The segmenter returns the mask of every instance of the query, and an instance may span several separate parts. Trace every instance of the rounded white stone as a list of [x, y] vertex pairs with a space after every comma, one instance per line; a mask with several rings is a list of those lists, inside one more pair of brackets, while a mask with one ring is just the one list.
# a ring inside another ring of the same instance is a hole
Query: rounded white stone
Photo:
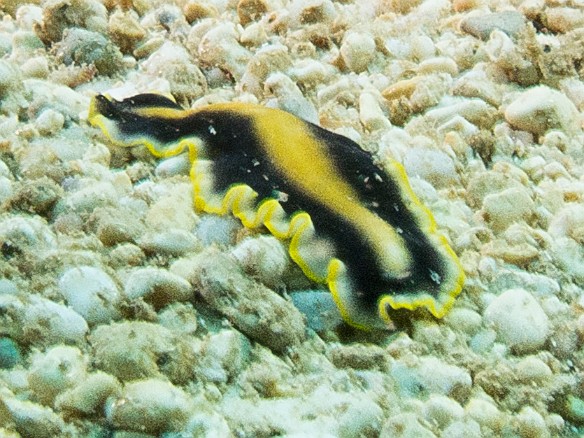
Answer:
[[31, 295], [25, 305], [21, 315], [23, 327], [32, 333], [42, 333], [42, 338], [51, 344], [64, 343], [78, 343], [84, 341], [88, 328], [87, 323], [84, 318], [72, 309], [64, 305], [56, 303], [39, 296]]
[[366, 33], [358, 32], [350, 32], [344, 39], [341, 45], [340, 52], [344, 62], [351, 71], [358, 73], [365, 71], [372, 60], [375, 53], [375, 42], [372, 36]]
[[39, 353], [33, 356], [28, 378], [29, 385], [41, 402], [45, 404], [51, 404], [57, 395], [85, 378], [87, 364], [81, 352], [78, 348], [66, 346], [57, 346], [44, 353]]
[[517, 429], [520, 437], [539, 438], [546, 438], [550, 436], [548, 428], [542, 415], [529, 406], [525, 406], [515, 417], [517, 424]]
[[135, 270], [128, 276], [125, 284], [124, 293], [126, 297], [132, 300], [142, 297], [150, 302], [154, 302], [157, 307], [161, 307], [171, 302], [188, 300], [192, 293], [192, 288], [189, 282], [182, 278], [164, 269], [154, 268], [141, 268]]
[[518, 96], [505, 110], [505, 118], [510, 125], [517, 129], [527, 131], [537, 135], [544, 134], [548, 129], [559, 128], [569, 133], [574, 133], [579, 131], [581, 122], [578, 110], [572, 102], [562, 93], [558, 91], [542, 85], [529, 89]]
[[464, 414], [464, 410], [460, 404], [454, 400], [448, 397], [440, 395], [432, 395], [424, 405], [423, 411], [424, 415], [430, 422], [435, 423], [442, 429], [453, 421], [462, 419]]
[[65, 119], [63, 115], [59, 112], [49, 108], [43, 111], [37, 118], [35, 123], [37, 128], [42, 135], [52, 135], [56, 133], [62, 129], [64, 125]]
[[540, 382], [552, 376], [552, 372], [549, 366], [535, 356], [527, 356], [518, 363], [515, 368], [515, 372], [518, 379], [522, 382], [527, 383]]
[[509, 289], [493, 300], [486, 309], [484, 316], [486, 323], [492, 325], [497, 333], [499, 339], [512, 349], [519, 353], [523, 353], [535, 350], [544, 344], [549, 334], [549, 324], [547, 316], [537, 301], [525, 289]]
[[101, 269], [89, 266], [81, 266], [68, 269], [60, 278], [58, 283], [60, 291], [70, 307], [85, 318], [89, 324], [94, 324], [105, 323], [120, 317], [117, 307], [120, 297], [118, 289], [112, 278]]
[[147, 379], [130, 383], [125, 386], [121, 397], [116, 400], [108, 410], [107, 415], [108, 420], [116, 427], [124, 429], [153, 434], [160, 434], [166, 432], [180, 431], [184, 426], [193, 410], [193, 405], [190, 396], [181, 389], [166, 381], [155, 379]]
[[482, 426], [490, 427], [490, 429], [497, 430], [503, 423], [504, 419], [501, 413], [495, 405], [489, 401], [478, 398], [471, 398], [465, 406], [465, 411], [466, 415], [474, 420]]
[[506, 229], [512, 224], [519, 221], [525, 221], [529, 219], [533, 213], [535, 205], [529, 194], [528, 189], [521, 187], [512, 187], [501, 192], [490, 194], [484, 197], [482, 211], [485, 218], [492, 226], [494, 230], [499, 231]]

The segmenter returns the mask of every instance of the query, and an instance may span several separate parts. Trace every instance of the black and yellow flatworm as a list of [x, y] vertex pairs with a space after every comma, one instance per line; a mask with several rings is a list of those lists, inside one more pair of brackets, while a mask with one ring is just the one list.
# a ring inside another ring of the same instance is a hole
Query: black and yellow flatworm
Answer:
[[373, 157], [349, 139], [302, 120], [284, 111], [246, 103], [220, 103], [192, 110], [184, 110], [172, 100], [158, 94], [143, 94], [117, 101], [100, 94], [93, 98], [88, 122], [100, 128], [113, 143], [124, 146], [144, 145], [157, 157], [166, 158], [188, 151], [192, 166], [190, 175], [194, 189], [194, 206], [199, 211], [223, 215], [231, 212], [247, 227], [253, 229], [265, 227], [271, 234], [288, 243], [289, 255], [312, 281], [327, 284], [344, 319], [351, 325], [365, 329], [388, 325], [393, 310], [425, 308], [437, 318], [444, 316], [461, 290], [465, 275], [456, 256], [444, 237], [437, 232], [434, 218], [413, 193], [402, 166], [394, 160], [383, 164], [383, 169], [375, 163]]

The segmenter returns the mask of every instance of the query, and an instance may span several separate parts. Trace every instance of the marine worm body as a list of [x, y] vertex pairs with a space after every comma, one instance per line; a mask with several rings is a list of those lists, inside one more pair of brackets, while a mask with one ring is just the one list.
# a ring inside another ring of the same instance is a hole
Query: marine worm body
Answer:
[[280, 110], [245, 103], [222, 103], [185, 111], [172, 100], [158, 94], [144, 94], [117, 101], [100, 94], [92, 100], [89, 117], [90, 124], [100, 127], [113, 143], [123, 146], [145, 145], [156, 157], [166, 158], [188, 151], [190, 157], [195, 209], [221, 215], [232, 213], [247, 227], [253, 229], [264, 228], [288, 244], [289, 254], [311, 280], [327, 284], [343, 317], [349, 324], [364, 329], [387, 326], [394, 310], [424, 308], [437, 318], [444, 316], [462, 289], [464, 274], [460, 263], [444, 237], [437, 232], [435, 222], [429, 210], [421, 204], [410, 187], [403, 167], [395, 161], [385, 162], [382, 169], [371, 156], [352, 141]]

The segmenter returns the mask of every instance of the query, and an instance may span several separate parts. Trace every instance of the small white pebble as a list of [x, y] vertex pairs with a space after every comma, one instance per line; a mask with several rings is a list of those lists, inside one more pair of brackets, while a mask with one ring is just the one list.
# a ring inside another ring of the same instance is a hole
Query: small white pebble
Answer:
[[535, 205], [527, 189], [522, 187], [513, 187], [497, 193], [493, 193], [486, 196], [483, 201], [482, 213], [486, 221], [491, 224], [495, 231], [501, 231], [506, 229], [511, 225], [519, 221], [526, 221], [530, 219], [534, 211]]
[[480, 314], [470, 309], [459, 307], [461, 308], [455, 308], [450, 312], [449, 312], [445, 318], [445, 322], [455, 330], [460, 330], [469, 335], [475, 335], [480, 330], [482, 322], [482, 318]]
[[78, 348], [66, 346], [56, 346], [44, 353], [39, 353], [33, 356], [28, 378], [29, 384], [40, 401], [45, 404], [51, 405], [58, 394], [82, 381], [85, 377], [87, 364], [81, 352]]
[[521, 94], [512, 102], [507, 107], [505, 111], [505, 118], [510, 125], [517, 129], [524, 130], [540, 136], [545, 133], [548, 129], [559, 128], [569, 133], [574, 133], [580, 131], [580, 118], [578, 110], [572, 102], [562, 93], [558, 91], [542, 85], [529, 89]]
[[391, 125], [388, 119], [384, 114], [375, 95], [369, 92], [362, 92], [359, 96], [359, 114], [360, 120], [366, 130], [372, 131], [380, 129], [388, 129]]
[[345, 37], [341, 45], [340, 53], [344, 62], [350, 70], [356, 73], [360, 73], [366, 70], [373, 58], [375, 53], [375, 42], [372, 36], [366, 33], [358, 32], [350, 32]]
[[272, 286], [277, 285], [274, 280], [278, 281], [288, 266], [288, 255], [282, 243], [277, 239], [271, 236], [260, 236], [256, 238], [248, 238], [239, 243], [230, 253], [237, 259], [239, 263], [247, 272], [257, 276], [258, 280], [267, 285]]
[[549, 324], [547, 316], [532, 295], [523, 289], [509, 289], [492, 301], [486, 309], [484, 316], [486, 323], [492, 325], [498, 335], [499, 339], [512, 349], [519, 353], [524, 353], [536, 350], [544, 344], [549, 334]]
[[518, 379], [524, 383], [539, 383], [552, 376], [552, 372], [548, 365], [538, 358], [534, 356], [527, 356], [518, 363], [515, 367], [515, 372]]
[[520, 437], [525, 438], [548, 438], [550, 435], [544, 419], [539, 413], [529, 406], [525, 406], [521, 410], [515, 417], [515, 419]]
[[190, 252], [194, 251], [199, 247], [199, 243], [194, 234], [188, 231], [180, 229], [170, 229], [158, 232], [147, 232], [139, 239], [139, 246], [147, 252], [177, 256], [183, 255]]
[[446, 363], [434, 357], [428, 357], [420, 358], [420, 364], [418, 368], [420, 380], [424, 386], [431, 392], [444, 395], [452, 395], [456, 392], [457, 395], [463, 394], [470, 390], [472, 382], [471, 376], [467, 370], [457, 366]]
[[190, 416], [194, 411], [192, 397], [179, 388], [166, 381], [155, 379], [146, 379], [132, 382], [126, 385], [121, 396], [113, 402], [107, 413], [108, 420], [114, 427], [138, 432], [158, 435], [167, 432], [176, 432], [182, 430]]
[[40, 134], [45, 135], [54, 135], [63, 128], [65, 119], [63, 115], [59, 112], [49, 108], [43, 111], [37, 118], [35, 123], [38, 130]]
[[59, 290], [71, 308], [84, 317], [89, 324], [93, 324], [106, 323], [120, 317], [119, 311], [117, 307], [120, 297], [118, 289], [111, 277], [101, 269], [89, 266], [81, 266], [67, 269], [59, 279]]
[[423, 414], [426, 419], [432, 423], [436, 423], [441, 430], [453, 421], [462, 419], [464, 414], [464, 410], [460, 404], [454, 400], [448, 397], [439, 395], [432, 395], [424, 405]]
[[471, 398], [465, 406], [465, 415], [473, 419], [481, 425], [489, 428], [493, 430], [498, 430], [503, 425], [504, 419], [501, 413], [495, 405], [489, 401], [478, 398]]
[[84, 318], [72, 309], [64, 305], [56, 303], [42, 297], [35, 295], [29, 296], [23, 313], [21, 317], [24, 330], [30, 333], [40, 333], [43, 340], [50, 344], [67, 343], [78, 343], [85, 340], [85, 336], [88, 330], [88, 325]]
[[154, 303], [155, 307], [160, 308], [170, 303], [180, 301], [184, 301], [190, 298], [192, 294], [192, 289], [190, 284], [182, 278], [164, 269], [154, 268], [140, 268], [133, 271], [128, 275], [125, 284], [124, 293], [128, 299], [133, 300], [143, 297], [147, 302]]

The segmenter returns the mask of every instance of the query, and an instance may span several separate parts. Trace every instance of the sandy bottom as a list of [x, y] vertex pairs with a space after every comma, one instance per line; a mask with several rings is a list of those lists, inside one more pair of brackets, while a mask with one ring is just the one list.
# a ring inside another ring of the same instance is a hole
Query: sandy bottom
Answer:
[[[30, 1], [0, 1], [0, 291], [0, 435], [4, 437], [275, 437], [576, 437], [584, 433], [584, 130], [584, 9], [581, 2], [548, 0], [239, 0], [164, 1], [152, 0], [62, 0]], [[406, 315], [398, 331], [363, 333], [344, 325], [325, 287], [311, 283], [288, 257], [285, 242], [243, 228], [236, 219], [194, 212], [187, 156], [157, 162], [144, 147], [118, 148], [87, 123], [89, 100], [98, 92], [121, 98], [152, 91], [170, 94], [186, 108], [217, 102], [240, 101], [281, 108], [358, 142], [381, 162], [390, 158], [404, 164], [415, 193], [430, 210], [464, 267], [467, 281], [451, 312], [440, 321], [423, 312]]]

